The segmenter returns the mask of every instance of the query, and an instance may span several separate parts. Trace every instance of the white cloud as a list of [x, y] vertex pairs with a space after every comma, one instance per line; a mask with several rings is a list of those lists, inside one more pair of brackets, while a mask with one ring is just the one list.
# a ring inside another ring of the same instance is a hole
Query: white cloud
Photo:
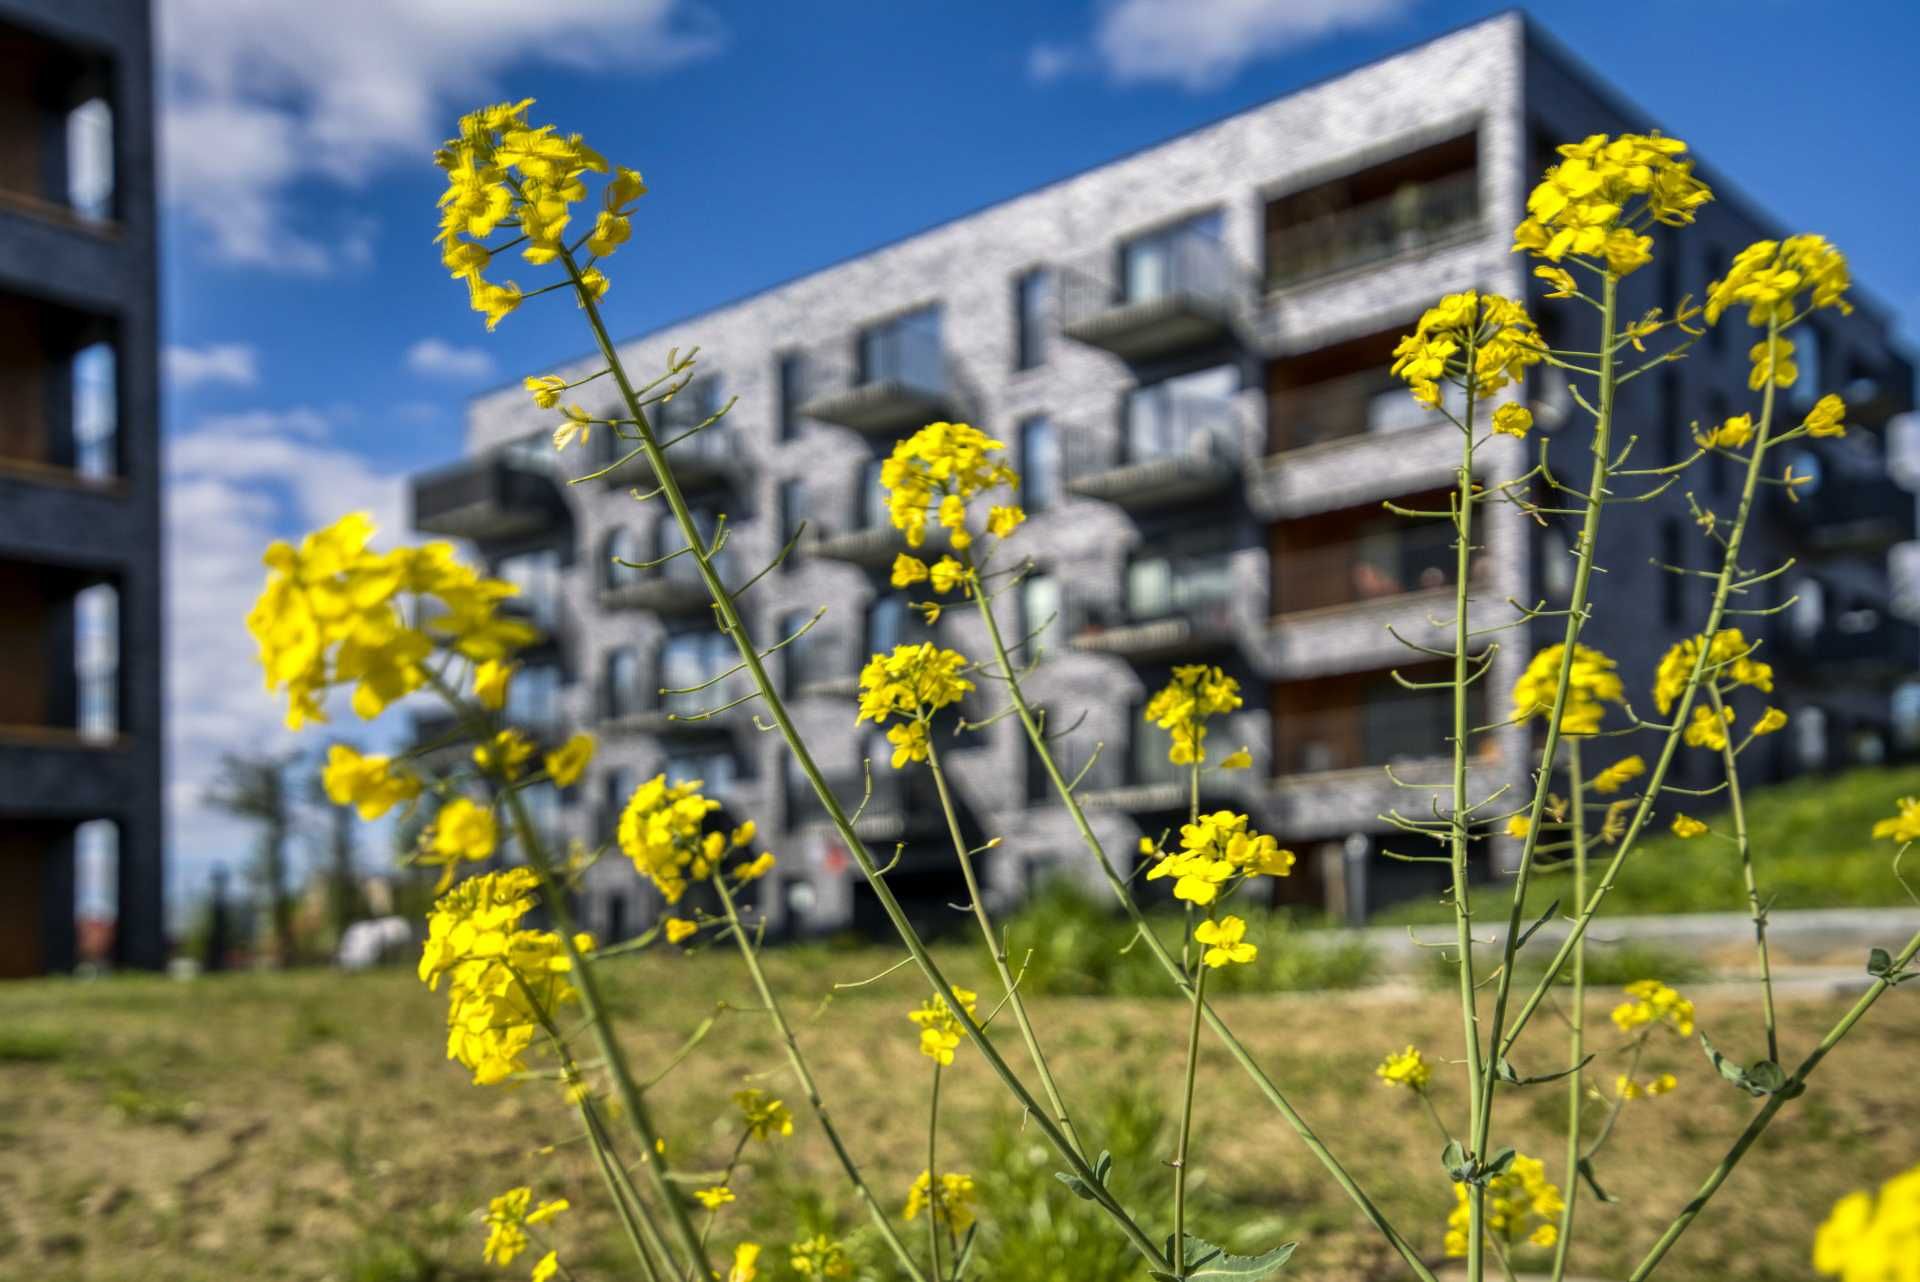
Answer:
[[205, 231], [215, 257], [233, 263], [313, 275], [369, 256], [372, 231], [363, 215], [326, 227], [298, 210], [294, 189], [315, 179], [362, 190], [390, 165], [423, 165], [429, 150], [449, 133], [454, 113], [508, 93], [502, 74], [516, 64], [538, 61], [588, 71], [617, 67], [658, 70], [712, 54], [723, 42], [718, 20], [689, 0], [547, 0], [535, 6], [519, 0], [331, 0], [324, 4], [272, 2], [236, 6], [231, 0], [168, 0], [160, 9], [164, 178], [167, 200]]
[[222, 384], [240, 387], [253, 387], [258, 381], [258, 352], [252, 345], [241, 343], [215, 343], [200, 347], [174, 344], [166, 347], [163, 354], [163, 371], [167, 382], [176, 389], [187, 390], [204, 385]]
[[[222, 751], [265, 752], [315, 749], [326, 733], [292, 734], [284, 729], [282, 702], [262, 689], [254, 646], [242, 623], [264, 580], [260, 554], [273, 538], [327, 523], [349, 510], [369, 510], [389, 545], [405, 538], [405, 474], [379, 471], [359, 455], [328, 441], [333, 416], [311, 408], [254, 411], [206, 419], [168, 442], [166, 464], [167, 789], [170, 856], [176, 888], [198, 887], [215, 861], [237, 870], [247, 861], [253, 833], [204, 803]], [[335, 721], [341, 732], [371, 743], [377, 737], [341, 707]]]
[[[1119, 84], [1171, 83], [1194, 92], [1219, 87], [1253, 61], [1314, 43], [1338, 30], [1380, 25], [1406, 14], [1410, 0], [1160, 0], [1118, 0], [1102, 9], [1091, 37], [1088, 58]], [[1072, 49], [1042, 44], [1029, 53], [1029, 74], [1041, 83], [1056, 79], [1083, 61]]]
[[438, 338], [427, 338], [414, 343], [405, 354], [405, 364], [410, 371], [424, 376], [464, 380], [475, 380], [490, 377], [496, 368], [491, 355], [483, 349], [456, 346]]

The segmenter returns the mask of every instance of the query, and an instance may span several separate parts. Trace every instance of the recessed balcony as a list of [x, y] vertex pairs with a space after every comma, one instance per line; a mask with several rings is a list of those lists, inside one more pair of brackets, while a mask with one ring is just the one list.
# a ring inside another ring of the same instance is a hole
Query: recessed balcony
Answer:
[[[613, 567], [609, 581], [598, 593], [599, 606], [606, 611], [645, 611], [668, 616], [698, 615], [712, 609], [712, 599], [689, 554], [684, 553], [651, 570], [633, 570], [623, 566]], [[732, 582], [732, 557], [725, 548], [713, 557], [713, 568], [723, 582]]]
[[1067, 490], [1081, 497], [1109, 502], [1129, 511], [1145, 511], [1213, 498], [1231, 490], [1239, 477], [1240, 461], [1234, 438], [1231, 401], [1199, 399], [1179, 402], [1165, 433], [1129, 440], [1071, 435], [1067, 438]]
[[804, 388], [798, 411], [805, 417], [875, 435], [896, 436], [931, 422], [964, 417], [957, 379], [943, 341], [939, 310], [927, 308], [875, 325], [846, 340], [815, 348], [804, 360]]
[[428, 533], [489, 543], [526, 538], [563, 527], [568, 521], [567, 505], [551, 473], [528, 466], [503, 453], [461, 461], [412, 478], [413, 528]]
[[1082, 652], [1115, 655], [1139, 662], [1213, 654], [1236, 645], [1238, 639], [1230, 561], [1225, 555], [1205, 558], [1137, 560], [1130, 570], [1126, 599], [1114, 605], [1071, 606], [1070, 619], [1076, 624], [1069, 631], [1073, 648]]
[[1785, 520], [1808, 546], [1821, 551], [1884, 548], [1916, 537], [1916, 497], [1888, 476], [1883, 460], [1846, 458], [1837, 450], [1817, 450], [1809, 446], [1795, 451], [1789, 462], [1796, 477], [1812, 477], [1811, 483], [1795, 486], [1791, 499], [1780, 504]]
[[1062, 334], [1131, 362], [1140, 362], [1222, 342], [1233, 334], [1250, 292], [1248, 275], [1222, 245], [1214, 219], [1144, 235], [1059, 270]]

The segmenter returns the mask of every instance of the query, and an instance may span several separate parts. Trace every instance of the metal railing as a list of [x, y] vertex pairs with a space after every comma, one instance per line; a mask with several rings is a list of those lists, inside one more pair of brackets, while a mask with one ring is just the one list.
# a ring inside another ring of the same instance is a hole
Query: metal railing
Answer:
[[[1401, 695], [1344, 707], [1297, 712], [1276, 709], [1273, 714], [1274, 775], [1282, 777], [1383, 766], [1397, 762], [1436, 758], [1450, 754], [1451, 708], [1448, 698]], [[1484, 722], [1484, 698], [1470, 699], [1469, 719], [1475, 726]]]
[[1279, 288], [1391, 258], [1423, 247], [1473, 224], [1480, 217], [1479, 172], [1472, 169], [1428, 182], [1405, 185], [1390, 195], [1268, 231], [1266, 287]]
[[[1444, 416], [1413, 401], [1406, 384], [1381, 367], [1277, 392], [1269, 399], [1270, 452], [1279, 453], [1372, 434], [1385, 434], [1444, 423]], [[1449, 388], [1449, 405], [1457, 414], [1462, 407]]]
[[960, 402], [960, 381], [947, 353], [940, 325], [882, 325], [814, 346], [805, 353], [800, 383], [799, 410], [807, 416], [862, 429], [879, 428], [917, 407], [957, 406]]
[[[1409, 521], [1406, 529], [1384, 529], [1372, 535], [1303, 550], [1278, 552], [1275, 563], [1272, 614], [1277, 615], [1362, 603], [1452, 586], [1455, 567], [1454, 535], [1450, 527], [1437, 523], [1416, 525]], [[1484, 556], [1469, 560], [1469, 579], [1477, 581], [1484, 575]]]
[[1120, 309], [1180, 301], [1201, 305], [1229, 317], [1239, 308], [1246, 292], [1247, 276], [1217, 237], [1200, 231], [1177, 229], [1085, 255], [1060, 269], [1060, 317], [1063, 330], [1071, 332]]
[[1162, 460], [1180, 460], [1228, 466], [1238, 463], [1237, 420], [1233, 401], [1222, 398], [1193, 396], [1172, 398], [1164, 415], [1147, 430], [1100, 436], [1079, 432], [1063, 433], [1065, 473], [1069, 483], [1133, 465]]

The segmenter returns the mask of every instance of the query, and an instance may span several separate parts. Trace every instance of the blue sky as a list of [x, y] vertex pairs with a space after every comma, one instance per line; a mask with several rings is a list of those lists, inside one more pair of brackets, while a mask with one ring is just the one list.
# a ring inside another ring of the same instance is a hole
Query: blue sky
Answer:
[[[404, 473], [458, 452], [463, 398], [582, 350], [570, 309], [531, 309], [487, 335], [429, 244], [437, 184], [429, 153], [459, 111], [488, 99], [537, 97], [537, 116], [586, 133], [605, 154], [641, 169], [651, 185], [607, 305], [617, 334], [636, 334], [1287, 92], [1508, 6], [1412, 0], [1113, 0], [1109, 3], [691, 3], [582, 0], [477, 0], [462, 6], [160, 0], [170, 597], [170, 847], [176, 891], [196, 889], [213, 861], [244, 862], [247, 835], [198, 804], [219, 746], [284, 747], [241, 626], [264, 540], [367, 506], [398, 534]], [[1920, 263], [1905, 229], [1920, 194], [1906, 122], [1920, 118], [1920, 91], [1909, 71], [1920, 8], [1887, 0], [1839, 5], [1773, 0], [1615, 1], [1527, 6], [1547, 30], [1759, 203], [1794, 228], [1824, 232], [1851, 254], [1857, 280], [1899, 316], [1909, 342], [1920, 332]]]

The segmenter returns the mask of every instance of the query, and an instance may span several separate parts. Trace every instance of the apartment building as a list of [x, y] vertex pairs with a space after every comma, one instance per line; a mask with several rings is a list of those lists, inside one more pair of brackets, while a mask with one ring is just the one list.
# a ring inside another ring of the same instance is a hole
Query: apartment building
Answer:
[[76, 863], [83, 860], [105, 878], [117, 911], [110, 956], [122, 965], [162, 964], [160, 543], [155, 202], [150, 15], [147, 4], [81, 0], [0, 0], [0, 885], [0, 977], [70, 970], [76, 955]]
[[[855, 674], [869, 654], [928, 635], [975, 655], [987, 650], [977, 618], [955, 610], [929, 630], [886, 581], [901, 539], [887, 526], [876, 478], [893, 442], [932, 419], [969, 420], [1016, 453], [1030, 519], [1005, 550], [1037, 569], [1003, 604], [1011, 630], [1044, 655], [1029, 688], [1051, 717], [1106, 847], [1122, 857], [1186, 813], [1186, 786], [1140, 709], [1177, 663], [1216, 662], [1240, 679], [1247, 703], [1210, 741], [1253, 749], [1256, 770], [1207, 778], [1207, 803], [1239, 807], [1303, 856], [1279, 895], [1349, 913], [1434, 886], [1431, 867], [1383, 857], [1417, 852], [1378, 817], [1390, 806], [1425, 815], [1430, 794], [1393, 785], [1443, 780], [1447, 703], [1392, 680], [1431, 662], [1397, 642], [1448, 638], [1454, 560], [1445, 523], [1395, 519], [1380, 504], [1441, 508], [1457, 462], [1457, 432], [1419, 411], [1387, 371], [1391, 346], [1434, 298], [1470, 286], [1540, 301], [1530, 262], [1509, 252], [1526, 193], [1562, 139], [1651, 126], [1518, 15], [1504, 15], [621, 345], [633, 369], [659, 369], [670, 347], [702, 346], [700, 376], [661, 412], [668, 438], [737, 396], [722, 424], [675, 447], [676, 470], [704, 521], [727, 526], [724, 575], [743, 583], [803, 528], [796, 553], [744, 598], [762, 645], [825, 613], [776, 663], [797, 720], [846, 805], [868, 798], [856, 825], [872, 850], [901, 853], [889, 884], [933, 924], [964, 898], [926, 772], [888, 770], [885, 745], [855, 728]], [[715, 678], [734, 662], [686, 558], [646, 571], [621, 567], [680, 546], [663, 505], [636, 502], [646, 467], [567, 487], [585, 466], [550, 449], [551, 420], [515, 384], [470, 404], [467, 457], [414, 483], [415, 524], [424, 532], [473, 539], [553, 638], [514, 688], [519, 718], [549, 733], [591, 727], [602, 750], [580, 799], [539, 802], [556, 831], [605, 841], [632, 786], [657, 772], [702, 780], [734, 821], [754, 817], [784, 860], [759, 893], [774, 927], [808, 933], [877, 924], [877, 905], [775, 736], [755, 729], [753, 704], [690, 720], [742, 692], [731, 678], [698, 695], [660, 693]], [[1889, 422], [1912, 407], [1913, 375], [1882, 310], [1865, 298], [1850, 318], [1823, 313], [1795, 405], [1831, 389], [1849, 396], [1853, 431], [1795, 461], [1820, 481], [1794, 505], [1771, 492], [1757, 517], [1756, 558], [1800, 558], [1773, 591], [1801, 594], [1794, 611], [1756, 623], [1776, 661], [1800, 674], [1781, 694], [1795, 730], [1761, 746], [1769, 776], [1883, 756], [1900, 748], [1890, 693], [1920, 660], [1916, 630], [1891, 612], [1887, 555], [1914, 535], [1914, 498], [1890, 482], [1881, 449]], [[1011, 719], [956, 739], [948, 757], [969, 833], [1004, 839], [985, 859], [999, 908], [1046, 876], [1090, 877], [1091, 863]], [[1603, 540], [1608, 606], [1587, 632], [1644, 692], [1661, 649], [1705, 616], [1702, 582], [1659, 573], [1651, 563], [1707, 563], [1679, 490], [1612, 517]], [[1745, 395], [1748, 338], [1732, 324], [1690, 360], [1623, 388], [1619, 412], [1643, 465], [1689, 453], [1688, 420], [1717, 420]], [[1511, 602], [1564, 602], [1572, 584], [1568, 531], [1499, 505], [1484, 510], [1471, 569], [1476, 627], [1513, 619]], [[1703, 289], [1736, 249], [1776, 228], [1718, 174], [1706, 174], [1721, 198], [1627, 287], [1629, 310]], [[587, 895], [592, 926], [617, 939], [652, 918], [659, 905], [617, 854], [594, 869]], [[1547, 374], [1524, 388], [1557, 471], [1585, 476], [1585, 431], [1566, 384]], [[1531, 651], [1559, 637], [1544, 621], [1502, 635], [1490, 676], [1474, 688], [1475, 718], [1494, 723]], [[1507, 727], [1478, 740], [1476, 786], [1525, 783], [1530, 731]], [[1537, 445], [1501, 438], [1481, 454], [1487, 477], [1519, 476]], [[1702, 463], [1683, 487], [1729, 511], [1736, 481]], [[1538, 305], [1555, 341], [1577, 347], [1587, 320], [1565, 305]], [[1498, 841], [1473, 856], [1483, 874], [1513, 855]]]

